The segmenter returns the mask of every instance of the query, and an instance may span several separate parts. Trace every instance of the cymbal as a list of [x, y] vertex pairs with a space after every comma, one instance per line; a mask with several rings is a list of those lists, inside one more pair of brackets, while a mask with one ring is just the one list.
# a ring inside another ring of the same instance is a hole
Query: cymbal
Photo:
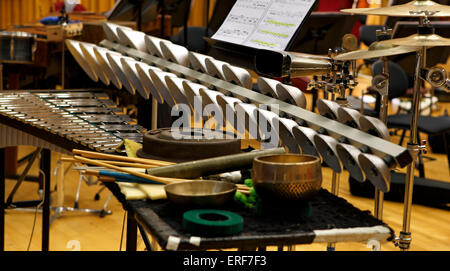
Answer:
[[444, 38], [436, 34], [413, 34], [413, 35], [403, 38], [393, 39], [382, 41], [379, 43], [386, 44], [402, 46], [424, 47], [445, 46], [450, 46], [450, 39], [446, 38]]
[[361, 50], [353, 51], [345, 53], [338, 55], [333, 59], [337, 60], [342, 61], [362, 59], [367, 59], [378, 58], [388, 56], [403, 54], [412, 52], [417, 51], [421, 48], [413, 46], [397, 46], [390, 44], [386, 44], [376, 41], [370, 45], [368, 50]]
[[444, 5], [439, 4], [430, 0], [415, 0], [405, 4], [386, 7], [376, 8], [364, 8], [346, 9], [342, 9], [341, 12], [348, 13], [364, 15], [376, 15], [387, 16], [410, 17], [445, 17], [450, 16], [450, 6]]

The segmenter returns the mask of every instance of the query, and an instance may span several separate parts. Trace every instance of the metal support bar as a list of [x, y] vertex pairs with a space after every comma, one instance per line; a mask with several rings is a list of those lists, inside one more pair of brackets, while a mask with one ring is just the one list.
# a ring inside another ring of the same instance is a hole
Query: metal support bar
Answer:
[[[335, 171], [334, 170], [332, 176], [331, 193], [333, 194], [337, 196], [338, 196], [339, 192], [340, 178], [340, 174]], [[327, 247], [327, 251], [335, 251], [336, 245], [336, 243], [328, 243]]]
[[242, 87], [216, 78], [204, 73], [198, 72], [183, 66], [116, 43], [105, 40], [100, 43], [100, 45], [112, 50], [127, 54], [128, 56], [138, 58], [147, 63], [161, 67], [177, 74], [182, 74], [186, 79], [196, 80], [204, 85], [221, 91], [225, 91], [242, 100], [246, 99], [257, 105], [264, 104], [278, 105], [280, 111], [286, 114], [305, 121], [310, 127], [316, 130], [320, 128], [326, 129], [328, 134], [336, 138], [346, 137], [350, 143], [358, 147], [365, 145], [376, 155], [383, 157], [388, 156], [393, 157], [399, 167], [404, 167], [408, 165], [412, 162], [412, 156], [406, 148], [356, 129], [301, 108]]
[[126, 241], [126, 251], [136, 251], [137, 249], [137, 222], [132, 211], [126, 211], [128, 212], [127, 217], [127, 222]]
[[42, 213], [42, 251], [49, 251], [49, 243], [50, 235], [49, 237], [50, 219], [50, 195], [51, 173], [51, 150], [43, 149], [41, 153], [41, 163], [40, 168], [43, 172], [44, 196], [44, 202], [42, 208], [43, 212]]
[[0, 251], [4, 251], [5, 247], [4, 248], [5, 241], [4, 243], [5, 231], [5, 207], [4, 203], [5, 199], [5, 177], [6, 177], [4, 165], [5, 157], [5, 150], [4, 148], [0, 148]]
[[[417, 131], [418, 131], [418, 119], [420, 112], [420, 88], [422, 80], [420, 74], [421, 70], [425, 67], [426, 61], [426, 48], [424, 47], [419, 51], [417, 53], [417, 60], [414, 81], [414, 88], [412, 104], [410, 130], [411, 128], [410, 136], [410, 140], [408, 144], [408, 148], [413, 153], [418, 154], [420, 150]], [[404, 208], [403, 222], [399, 245], [402, 250], [409, 250], [411, 239], [410, 227], [411, 217], [411, 212], [413, 191], [414, 179], [415, 160], [417, 159], [417, 155], [415, 155], [412, 163], [407, 168], [405, 183]]]
[[27, 165], [22, 174], [17, 181], [15, 185], [9, 195], [5, 204], [6, 207], [10, 206], [13, 200], [15, 194], [27, 175], [31, 167], [38, 156], [41, 153], [42, 149], [43, 148], [38, 148], [33, 154], [31, 158], [29, 160]]

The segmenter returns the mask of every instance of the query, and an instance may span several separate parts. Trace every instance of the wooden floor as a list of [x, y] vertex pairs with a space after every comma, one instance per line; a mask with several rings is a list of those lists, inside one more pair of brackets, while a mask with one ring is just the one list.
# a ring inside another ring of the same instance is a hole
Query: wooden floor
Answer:
[[[78, 212], [65, 212], [51, 224], [50, 241], [50, 251], [66, 251], [76, 249], [84, 251], [114, 251], [125, 250], [125, 237], [122, 238], [124, 216], [124, 212], [117, 200], [113, 197], [107, 208], [113, 214], [102, 217], [93, 214]], [[414, 205], [412, 209], [411, 230], [413, 239], [411, 249], [415, 251], [450, 251], [450, 211], [422, 206]], [[5, 250], [11, 251], [41, 250], [41, 214], [35, 215], [34, 210], [7, 210], [6, 225]], [[93, 199], [100, 188], [100, 185], [88, 185], [82, 182], [79, 204], [80, 208], [102, 209], [105, 201], [109, 195], [109, 191], [105, 190], [100, 194], [100, 200]], [[426, 176], [433, 179], [450, 182], [450, 174], [446, 156], [431, 153], [427, 155], [437, 159], [425, 163]], [[384, 201], [384, 221], [398, 234], [402, 227], [403, 215], [403, 203]], [[349, 193], [348, 175], [345, 171], [340, 177], [340, 187], [339, 194], [361, 210], [373, 211], [373, 200], [354, 196]], [[77, 172], [70, 170], [67, 174], [65, 180], [65, 206], [73, 207], [79, 176]], [[39, 199], [37, 183], [24, 183], [20, 188], [14, 199], [17, 201]], [[363, 243], [338, 243], [335, 250], [356, 251], [369, 251], [367, 245]], [[326, 244], [296, 246], [296, 250], [326, 250]], [[330, 189], [331, 171], [324, 167], [323, 172], [324, 177], [323, 188]], [[383, 243], [381, 249], [389, 251], [400, 251], [391, 243]], [[450, 104], [439, 104], [439, 109], [434, 113], [441, 114], [445, 108], [450, 110]], [[34, 149], [31, 147], [20, 147], [20, 157]], [[7, 180], [7, 195], [16, 181]], [[53, 153], [52, 158], [52, 166], [56, 165], [59, 154]], [[145, 246], [139, 237], [138, 250], [144, 250]], [[32, 170], [32, 174], [38, 175], [36, 164]], [[34, 223], [35, 227], [30, 246], [29, 245]], [[53, 207], [56, 193], [52, 192]], [[393, 137], [393, 141], [398, 143], [398, 138]], [[52, 191], [54, 190], [54, 183], [52, 183]]]

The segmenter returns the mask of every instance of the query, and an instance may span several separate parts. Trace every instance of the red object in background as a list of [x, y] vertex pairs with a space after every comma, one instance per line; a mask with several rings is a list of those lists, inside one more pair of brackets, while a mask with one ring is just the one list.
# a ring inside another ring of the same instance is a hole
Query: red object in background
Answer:
[[[77, 4], [74, 8], [73, 12], [80, 12], [87, 11], [87, 10], [83, 5], [79, 4]], [[54, 10], [57, 12], [61, 11], [64, 5], [64, 2], [56, 2], [54, 5]]]
[[342, 9], [351, 8], [353, 3], [353, 1], [351, 0], [320, 0], [319, 3], [319, 5], [317, 11], [321, 12], [339, 11]]

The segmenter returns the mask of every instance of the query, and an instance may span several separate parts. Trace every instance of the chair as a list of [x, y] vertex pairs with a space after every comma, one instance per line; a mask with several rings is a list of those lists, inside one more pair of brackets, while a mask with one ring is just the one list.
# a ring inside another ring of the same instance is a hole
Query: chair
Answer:
[[[378, 30], [382, 30], [384, 26], [380, 25], [362, 25], [360, 28], [360, 40], [364, 45], [369, 46], [374, 42], [377, 41], [376, 31]], [[362, 63], [357, 67], [356, 71], [356, 75], [358, 75], [361, 68], [364, 66], [368, 68], [374, 63], [378, 60], [376, 59], [364, 59]]]
[[[185, 28], [181, 29], [178, 34], [170, 37], [170, 39], [173, 43], [186, 46], [187, 50], [201, 53], [205, 52], [207, 48], [206, 43], [204, 39], [206, 32], [206, 28], [198, 26], [191, 26], [187, 28], [187, 43], [185, 43]], [[211, 37], [213, 33], [211, 30], [208, 30], [207, 37]]]
[[[421, 132], [426, 134], [429, 136], [444, 135], [444, 151], [446, 152], [449, 159], [449, 168], [450, 166], [449, 145], [446, 139], [445, 135], [450, 132], [450, 117], [444, 116], [437, 117], [420, 115], [418, 122], [418, 133]], [[389, 100], [400, 97], [404, 97], [408, 93], [409, 87], [409, 82], [407, 74], [404, 71], [399, 65], [389, 60], [389, 71], [390, 77], [388, 94]], [[405, 113], [401, 112], [397, 112], [394, 114], [388, 116], [387, 123], [388, 128], [403, 130], [399, 144], [402, 145], [405, 137], [406, 131], [410, 130], [411, 113], [408, 111]], [[383, 62], [377, 61], [372, 66], [372, 75], [374, 76], [381, 73], [382, 71]], [[420, 176], [424, 178], [424, 170], [422, 162], [420, 158], [419, 168]], [[375, 111], [379, 112], [380, 104], [380, 96], [377, 92], [377, 101], [375, 107]], [[369, 92], [374, 92], [374, 90], [369, 90]]]

